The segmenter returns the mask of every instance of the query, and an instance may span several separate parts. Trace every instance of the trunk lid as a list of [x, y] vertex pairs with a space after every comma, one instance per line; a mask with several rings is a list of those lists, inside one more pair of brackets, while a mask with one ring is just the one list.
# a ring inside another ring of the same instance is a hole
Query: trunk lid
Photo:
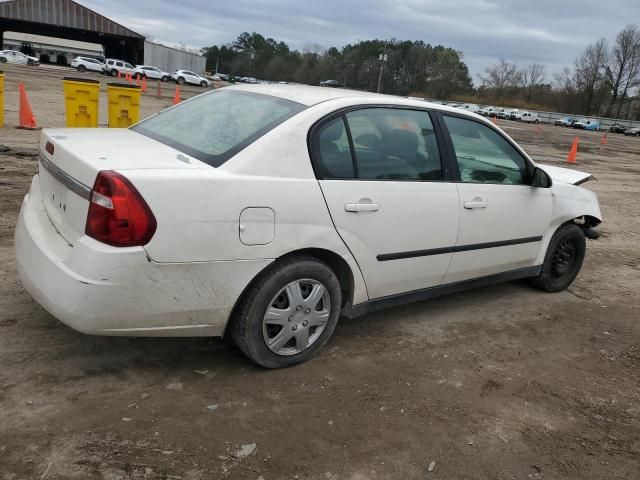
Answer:
[[[137, 169], [175, 169], [212, 168], [207, 165], [166, 145], [127, 129], [44, 129], [40, 141], [39, 168], [40, 186], [44, 207], [53, 225], [67, 242], [72, 245], [84, 234], [91, 189], [100, 170], [114, 170], [123, 171], [126, 177], [126, 170]], [[47, 142], [53, 145], [54, 153], [50, 154], [47, 150]]]

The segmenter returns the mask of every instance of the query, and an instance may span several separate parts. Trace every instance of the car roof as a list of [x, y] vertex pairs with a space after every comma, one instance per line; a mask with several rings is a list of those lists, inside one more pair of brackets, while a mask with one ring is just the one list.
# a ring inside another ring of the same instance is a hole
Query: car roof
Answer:
[[361, 101], [365, 105], [367, 100], [378, 103], [384, 100], [384, 103], [428, 108], [461, 113], [478, 118], [482, 118], [472, 113], [468, 113], [461, 109], [427, 101], [377, 93], [339, 88], [328, 88], [324, 87], [293, 84], [245, 84], [225, 87], [226, 89], [264, 94], [296, 102], [308, 106], [312, 106], [327, 101], [339, 99], [352, 99]]

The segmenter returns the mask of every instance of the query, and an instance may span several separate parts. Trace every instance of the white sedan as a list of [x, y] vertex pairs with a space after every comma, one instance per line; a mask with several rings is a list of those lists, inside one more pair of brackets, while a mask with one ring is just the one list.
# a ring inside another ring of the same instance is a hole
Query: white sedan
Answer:
[[198, 85], [202, 87], [206, 87], [210, 86], [210, 81], [204, 77], [195, 73], [191, 71], [185, 70], [178, 70], [173, 73], [171, 77], [176, 83], [181, 85], [188, 84]]
[[21, 207], [15, 238], [17, 267], [24, 286], [45, 309], [68, 326], [87, 334], [146, 336], [231, 336], [243, 352], [257, 364], [271, 368], [293, 365], [313, 357], [329, 339], [341, 315], [349, 317], [482, 285], [524, 278], [547, 293], [566, 289], [579, 273], [585, 254], [585, 237], [595, 238], [602, 218], [596, 194], [578, 185], [592, 177], [588, 174], [560, 167], [537, 165], [507, 134], [484, 118], [458, 109], [416, 100], [337, 89], [292, 85], [246, 85], [224, 88], [184, 101], [127, 129], [44, 129], [40, 138], [39, 170]]
[[27, 55], [19, 51], [9, 50], [2, 50], [0, 53], [0, 63], [6, 63], [23, 64], [36, 66], [40, 64], [39, 60], [35, 57]]

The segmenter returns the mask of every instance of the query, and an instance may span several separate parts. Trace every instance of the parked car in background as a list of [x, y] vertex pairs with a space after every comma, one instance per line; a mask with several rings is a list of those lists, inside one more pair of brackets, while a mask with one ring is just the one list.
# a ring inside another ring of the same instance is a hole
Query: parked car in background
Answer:
[[136, 65], [134, 72], [134, 78], [141, 78], [145, 77], [151, 79], [160, 80], [163, 82], [168, 82], [171, 78], [171, 74], [163, 71], [158, 68], [153, 66], [141, 65]]
[[519, 120], [519, 109], [511, 109], [508, 113], [508, 119], [511, 120]]
[[334, 87], [332, 88], [340, 87], [340, 85], [338, 81], [334, 80], [326, 80], [320, 82], [320, 86], [325, 87]]
[[34, 66], [38, 66], [40, 64], [39, 60], [35, 57], [30, 56], [23, 53], [19, 51], [9, 50], [0, 50], [0, 63], [5, 63], [22, 64]]
[[537, 113], [536, 113], [525, 111], [520, 114], [520, 116], [519, 120], [526, 123], [533, 123], [537, 124], [540, 123], [540, 120]]
[[[133, 336], [230, 336], [251, 360], [266, 368], [288, 367], [314, 357], [330, 338], [340, 317], [352, 317], [470, 287], [524, 278], [543, 291], [556, 292], [566, 289], [578, 275], [586, 252], [585, 237], [594, 238], [602, 217], [596, 194], [578, 185], [593, 177], [589, 173], [535, 163], [513, 140], [489, 121], [453, 108], [404, 98], [307, 86], [243, 85], [211, 91], [156, 114], [127, 129], [43, 129], [40, 140], [39, 169], [23, 202], [15, 232], [16, 266], [24, 287], [48, 312], [71, 327], [87, 334]], [[518, 289], [509, 289], [508, 301], [517, 303]]]
[[569, 117], [562, 117], [561, 119], [555, 120], [554, 125], [557, 126], [572, 127], [574, 122], [577, 120], [573, 117], [567, 116]]
[[493, 106], [486, 106], [481, 108], [476, 112], [477, 114], [487, 117], [495, 117], [497, 112], [498, 108]]
[[460, 108], [467, 111], [477, 113], [480, 108], [480, 106], [473, 104], [466, 103], [459, 106], [459, 108]]
[[104, 63], [94, 58], [88, 57], [79, 57], [75, 57], [70, 65], [71, 67], [76, 69], [80, 72], [93, 71], [102, 73]]
[[122, 60], [114, 59], [106, 59], [103, 66], [103, 73], [114, 77], [118, 76], [118, 72], [121, 75], [129, 74], [134, 75], [135, 71], [135, 67], [129, 63]]
[[625, 137], [626, 136], [640, 136], [640, 127], [636, 127], [628, 129], [624, 132]]
[[194, 72], [186, 70], [178, 70], [172, 74], [171, 77], [176, 83], [181, 85], [185, 84], [189, 84], [198, 85], [202, 87], [206, 87], [210, 86], [210, 81], [204, 77]]
[[592, 119], [582, 119], [578, 121], [573, 123], [572, 127], [574, 128], [593, 131], [598, 131], [600, 128], [600, 124], [598, 120]]
[[614, 123], [614, 124], [610, 126], [609, 131], [612, 133], [620, 133], [624, 134], [629, 128], [626, 126], [622, 124], [618, 123]]
[[508, 119], [509, 117], [509, 115], [510, 109], [504, 108], [499, 108], [496, 113], [496, 118], [501, 119]]

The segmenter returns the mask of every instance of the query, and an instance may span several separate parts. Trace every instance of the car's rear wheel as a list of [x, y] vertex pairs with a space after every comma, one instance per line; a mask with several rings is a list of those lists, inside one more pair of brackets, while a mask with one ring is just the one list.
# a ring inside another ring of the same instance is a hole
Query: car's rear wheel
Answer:
[[200, 83], [201, 88], [202, 87], [207, 87], [207, 82], [203, 81]]
[[7, 59], [4, 57], [0, 57], [0, 63], [7, 63]]
[[119, 72], [115, 69], [112, 69], [110, 73], [112, 77], [117, 77], [118, 73]]
[[78, 69], [79, 72], [84, 72], [86, 71], [86, 67], [83, 65], [79, 65], [77, 69]]
[[558, 292], [567, 288], [577, 276], [581, 268], [585, 256], [586, 248], [585, 235], [581, 228], [574, 224], [563, 224], [556, 232], [550, 242], [540, 274], [531, 279], [531, 283], [538, 288], [548, 292]]
[[170, 79], [170, 77], [168, 76], [163, 76], [161, 79], [162, 82], [168, 82]]
[[342, 297], [340, 284], [335, 274], [325, 263], [308, 256], [295, 256], [277, 263], [259, 276], [245, 293], [237, 307], [230, 328], [232, 336], [237, 346], [255, 363], [266, 368], [280, 368], [294, 365], [305, 361], [315, 356], [328, 340], [335, 328], [340, 314]]
[[185, 79], [183, 77], [179, 77], [176, 81], [179, 85], [184, 85], [185, 83]]

